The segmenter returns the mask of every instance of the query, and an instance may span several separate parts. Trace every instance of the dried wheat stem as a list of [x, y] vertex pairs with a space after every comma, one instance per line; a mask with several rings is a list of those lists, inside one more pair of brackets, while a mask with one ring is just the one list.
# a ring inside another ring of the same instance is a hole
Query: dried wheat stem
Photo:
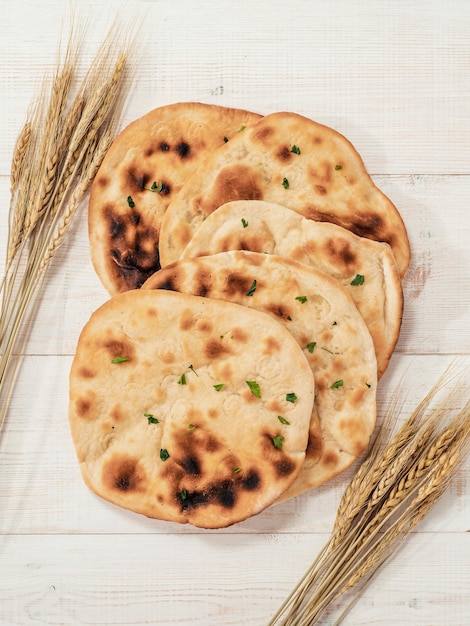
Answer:
[[42, 259], [37, 271], [39, 276], [43, 273], [49, 264], [58, 249], [65, 239], [68, 230], [82, 200], [93, 180], [105, 154], [109, 148], [111, 141], [111, 136], [109, 133], [100, 138], [93, 155], [93, 159], [89, 163], [85, 165], [85, 173], [80, 181], [67, 201], [67, 205], [58, 223], [53, 226], [54, 232], [50, 239], [46, 250], [43, 252]]
[[[380, 451], [380, 441], [372, 447], [370, 455], [356, 474], [345, 492], [339, 506], [333, 529], [332, 547], [337, 546], [344, 538], [357, 516], [363, 509], [369, 497], [378, 486], [387, 471], [393, 472], [398, 470], [398, 466], [406, 462], [406, 448], [410, 446], [410, 441], [414, 438], [428, 407], [438, 391], [449, 379], [451, 372], [446, 370], [430, 390], [386, 446]], [[391, 422], [391, 416], [397, 411], [396, 396], [392, 400], [389, 412], [384, 422]], [[392, 463], [396, 463], [395, 467], [390, 470]], [[405, 454], [400, 457], [401, 451]]]
[[[453, 420], [450, 415], [468, 392], [464, 383], [457, 384], [437, 407], [429, 409], [431, 400], [452, 379], [452, 366], [439, 379], [384, 450], [381, 450], [382, 438], [377, 438], [369, 458], [363, 463], [342, 500], [332, 536], [314, 563], [269, 623], [273, 626], [281, 619], [284, 626], [310, 626], [347, 590], [374, 574], [445, 491], [459, 463], [470, 446], [470, 400]], [[357, 498], [354, 486], [362, 489], [361, 498]]]
[[[432, 462], [433, 468], [428, 476], [423, 472], [422, 476], [426, 476], [425, 480], [420, 482], [420, 487], [412, 489], [411, 494], [417, 494], [406, 511], [402, 515], [381, 537], [379, 541], [375, 542], [372, 549], [366, 553], [367, 557], [348, 582], [344, 590], [352, 588], [373, 568], [384, 560], [394, 549], [394, 542], [403, 539], [425, 516], [434, 505], [447, 488], [450, 479], [454, 474], [455, 468], [461, 461], [470, 442], [470, 426], [452, 423], [445, 431], [445, 439], [449, 440], [447, 449], [439, 456], [433, 458]], [[462, 413], [468, 417], [468, 410]]]
[[74, 100], [70, 103], [74, 67], [77, 59], [77, 42], [68, 44], [64, 62], [53, 78], [52, 87], [48, 93], [45, 81], [33, 115], [20, 134], [12, 161], [12, 197], [10, 206], [8, 248], [4, 276], [0, 285], [2, 304], [0, 319], [0, 428], [5, 417], [20, 357], [14, 351], [22, 349], [31, 326], [34, 313], [39, 301], [38, 293], [50, 262], [61, 243], [109, 145], [121, 111], [128, 85], [125, 80], [132, 45], [119, 46], [119, 33], [113, 28], [98, 53]]
[[33, 182], [30, 192], [30, 197], [33, 201], [32, 207], [26, 227], [26, 231], [33, 229], [46, 211], [54, 189], [59, 162], [57, 144], [64, 113], [71, 87], [73, 73], [72, 66], [68, 62], [56, 76], [53, 82], [48, 109], [44, 121], [43, 140], [39, 151], [38, 168], [39, 172], [43, 172], [42, 176], [37, 176]]
[[23, 127], [19, 135], [15, 145], [11, 165], [10, 184], [10, 188], [12, 195], [17, 186], [27, 150], [31, 139], [32, 127], [31, 122], [27, 121]]

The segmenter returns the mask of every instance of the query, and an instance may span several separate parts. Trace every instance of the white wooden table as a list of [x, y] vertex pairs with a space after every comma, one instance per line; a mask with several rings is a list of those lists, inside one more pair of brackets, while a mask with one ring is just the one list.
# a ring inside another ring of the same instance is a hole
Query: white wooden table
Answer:
[[[293, 110], [334, 127], [348, 137], [360, 152], [375, 181], [397, 205], [408, 228], [414, 257], [405, 282], [405, 313], [398, 347], [379, 389], [379, 412], [382, 416], [396, 384], [405, 376], [404, 419], [457, 354], [470, 373], [470, 5], [467, 0], [360, 0], [237, 0], [142, 0], [129, 3], [110, 0], [75, 0], [76, 14], [89, 20], [82, 56], [85, 69], [117, 13], [142, 16], [142, 53], [132, 93], [122, 120], [123, 126], [156, 106], [190, 99], [265, 112]], [[318, 489], [222, 531], [203, 531], [148, 519], [103, 502], [83, 486], [67, 423], [68, 373], [79, 332], [93, 310], [108, 297], [91, 267], [87, 238], [85, 205], [51, 272], [22, 365], [0, 444], [0, 625], [89, 625], [254, 626], [266, 624], [327, 539], [340, 497], [352, 473], [348, 472]], [[365, 592], [345, 622], [349, 625], [470, 625], [470, 464], [468, 460], [441, 501]], [[69, 5], [61, 0], [1, 0], [0, 9], [0, 251], [3, 256], [7, 219], [10, 159], [14, 142], [43, 75], [54, 66], [60, 32], [68, 35]]]

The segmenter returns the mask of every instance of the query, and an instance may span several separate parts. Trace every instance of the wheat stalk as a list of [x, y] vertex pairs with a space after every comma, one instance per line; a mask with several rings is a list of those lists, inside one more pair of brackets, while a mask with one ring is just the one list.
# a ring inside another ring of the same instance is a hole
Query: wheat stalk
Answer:
[[362, 584], [361, 588], [335, 623], [340, 623], [359, 596], [361, 591], [379, 569], [395, 552], [411, 531], [428, 513], [446, 489], [470, 446], [470, 401], [466, 401], [455, 417], [455, 411], [468, 393], [464, 383], [458, 382], [436, 407], [429, 407], [435, 397], [452, 379], [451, 368], [440, 378], [387, 445], [382, 450], [383, 438], [377, 438], [368, 457], [353, 478], [341, 501], [331, 537], [311, 567], [270, 621], [269, 626], [280, 624], [284, 626], [309, 626], [316, 623], [323, 614], [346, 593]]
[[18, 137], [13, 153], [10, 178], [11, 194], [8, 241], [4, 275], [1, 283], [0, 350], [0, 428], [4, 421], [19, 363], [19, 356], [31, 329], [34, 313], [39, 304], [41, 290], [49, 265], [66, 236], [77, 212], [115, 133], [129, 87], [129, 75], [132, 69], [134, 42], [115, 25], [111, 28], [83, 80], [74, 89], [80, 39], [77, 32], [72, 29], [62, 62], [58, 61], [52, 82], [44, 79], [39, 96]]

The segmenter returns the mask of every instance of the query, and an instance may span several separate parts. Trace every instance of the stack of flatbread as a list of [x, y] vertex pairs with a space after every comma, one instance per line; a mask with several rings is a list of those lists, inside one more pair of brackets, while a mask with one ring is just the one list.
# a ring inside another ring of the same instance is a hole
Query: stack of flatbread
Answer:
[[92, 314], [80, 336], [70, 375], [70, 425], [84, 481], [95, 493], [117, 505], [157, 519], [210, 528], [225, 527], [322, 484], [350, 466], [367, 448], [376, 423], [376, 392], [398, 340], [403, 308], [402, 280], [411, 259], [406, 228], [395, 205], [374, 185], [354, 147], [338, 132], [289, 111], [262, 116], [248, 111], [194, 103], [180, 103], [155, 109], [126, 128], [113, 143], [93, 183], [89, 207], [89, 231], [92, 262], [110, 298]]

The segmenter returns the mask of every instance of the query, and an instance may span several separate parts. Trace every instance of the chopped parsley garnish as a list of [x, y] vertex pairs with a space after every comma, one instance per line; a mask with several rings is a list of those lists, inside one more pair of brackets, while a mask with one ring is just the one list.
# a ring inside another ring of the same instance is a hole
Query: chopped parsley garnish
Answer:
[[282, 445], [285, 438], [281, 435], [278, 435], [272, 439], [275, 447], [280, 450], [282, 449]]
[[351, 281], [350, 285], [353, 286], [363, 285], [365, 280], [364, 276], [359, 274], [357, 274], [355, 278]]
[[235, 473], [240, 473], [242, 469], [241, 467], [236, 467], [232, 469], [232, 472]]
[[218, 384], [213, 385], [214, 389], [218, 392], [224, 387], [224, 384], [222, 383]]
[[239, 132], [243, 131], [246, 127], [246, 125], [242, 125], [238, 130], [237, 132]]
[[248, 226], [248, 222], [245, 218], [241, 218], [241, 222], [244, 228], [246, 228]]
[[186, 489], [182, 489], [182, 490], [179, 495], [179, 496], [182, 501], [186, 500], [187, 496], [187, 491]]
[[323, 346], [322, 345], [321, 349], [331, 354], [334, 354], [334, 352]]
[[307, 347], [308, 352], [313, 353], [314, 349], [316, 345], [316, 342], [311, 342], [307, 344], [306, 349]]
[[334, 326], [337, 325], [337, 321], [333, 321], [332, 325]]
[[198, 375], [193, 365], [189, 365], [188, 368], [189, 369], [197, 376], [198, 376]]
[[186, 375], [184, 374], [182, 374], [178, 380], [178, 384], [185, 385], [187, 384], [186, 379]]
[[167, 450], [165, 449], [160, 449], [160, 458], [162, 461], [166, 461], [170, 456]]
[[253, 395], [254, 395], [258, 398], [261, 398], [260, 386], [259, 385], [256, 381], [246, 381], [246, 383], [250, 389]]
[[286, 401], [293, 403], [295, 403], [297, 399], [297, 398], [296, 394], [292, 392], [293, 393], [287, 393], [286, 396]]
[[223, 141], [226, 143], [230, 140], [225, 136], [224, 135]]
[[336, 169], [337, 171], [342, 169], [342, 165], [337, 164], [335, 167], [335, 171]]
[[335, 389], [340, 387], [344, 384], [342, 379], [335, 381], [330, 387], [331, 389]]
[[145, 187], [145, 189], [152, 192], [156, 192], [160, 193], [163, 189], [164, 185], [163, 181], [159, 181], [157, 185], [157, 183], [158, 182], [154, 181], [151, 186], [150, 188]]
[[296, 300], [303, 304], [303, 303], [307, 302], [308, 299], [307, 296], [298, 296], [294, 299]]
[[278, 419], [282, 424], [286, 425], [290, 425], [290, 422], [282, 416], [280, 415], [278, 415]]
[[282, 181], [282, 184], [285, 189], [288, 189], [289, 187], [289, 182], [287, 178], [285, 176]]
[[190, 433], [197, 428], [197, 425], [191, 424], [189, 424], [188, 429], [186, 432], [186, 434], [188, 434]]
[[295, 145], [294, 144], [291, 148], [291, 152], [296, 154], [299, 155], [300, 155], [301, 152], [299, 147]]
[[365, 383], [368, 388], [371, 388], [371, 384], [370, 384], [366, 382], [367, 383]]
[[144, 416], [147, 417], [149, 425], [150, 424], [158, 424], [159, 422], [160, 421], [156, 418], [155, 418], [153, 414], [145, 413]]
[[257, 283], [256, 279], [254, 279], [247, 293], [245, 294], [248, 296], [252, 296], [256, 290], [257, 284]]
[[286, 319], [289, 321], [292, 321], [292, 317], [289, 315], [289, 317], [288, 315]]
[[127, 198], [127, 202], [129, 207], [131, 208], [135, 208], [135, 203], [130, 195]]
[[120, 363], [128, 361], [130, 359], [127, 357], [116, 357], [112, 359], [111, 363], [115, 364], [116, 363]]

